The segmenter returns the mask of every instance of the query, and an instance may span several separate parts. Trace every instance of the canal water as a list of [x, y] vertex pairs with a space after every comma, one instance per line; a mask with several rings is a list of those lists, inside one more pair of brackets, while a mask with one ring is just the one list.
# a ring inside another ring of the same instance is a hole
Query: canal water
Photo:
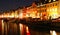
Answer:
[[15, 23], [5, 22], [4, 20], [0, 20], [0, 35], [60, 35], [60, 32], [56, 32], [55, 30], [45, 31], [41, 30], [43, 31], [41, 31], [37, 30], [39, 31], [29, 28], [30, 27], [21, 23]]

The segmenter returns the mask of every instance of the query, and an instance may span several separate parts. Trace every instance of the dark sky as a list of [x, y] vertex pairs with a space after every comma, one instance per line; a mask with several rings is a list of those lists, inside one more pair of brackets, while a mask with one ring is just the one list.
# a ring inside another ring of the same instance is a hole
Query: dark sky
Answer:
[[15, 9], [19, 8], [18, 7], [31, 5], [32, 2], [35, 1], [39, 1], [37, 0], [0, 0], [0, 11], [4, 11], [12, 9], [10, 10]]

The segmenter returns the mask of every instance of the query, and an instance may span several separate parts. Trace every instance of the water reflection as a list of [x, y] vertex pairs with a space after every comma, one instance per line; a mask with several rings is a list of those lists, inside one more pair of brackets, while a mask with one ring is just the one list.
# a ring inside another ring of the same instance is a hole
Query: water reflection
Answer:
[[2, 21], [2, 35], [4, 35], [4, 24], [2, 19], [1, 23]]
[[40, 31], [34, 30], [37, 28], [31, 27], [35, 29], [32, 29], [28, 26], [25, 25], [21, 23], [13, 23], [5, 22], [3, 19], [2, 21], [2, 35], [60, 35], [60, 32], [54, 31], [56, 30], [44, 31]]
[[56, 31], [52, 30], [54, 31], [50, 31], [50, 34], [53, 35], [57, 35]]
[[20, 28], [20, 35], [24, 34], [23, 33], [23, 24], [19, 24]]
[[2, 35], [45, 35], [50, 34], [45, 31], [44, 32], [40, 31], [36, 31], [32, 29], [31, 29], [27, 26], [21, 23], [14, 23], [6, 22], [2, 20]]
[[27, 34], [25, 35], [30, 35], [30, 33], [27, 25], [26, 27], [26, 32]]
[[30, 35], [29, 29], [28, 26], [24, 25], [20, 23], [19, 25], [20, 27], [20, 35]]

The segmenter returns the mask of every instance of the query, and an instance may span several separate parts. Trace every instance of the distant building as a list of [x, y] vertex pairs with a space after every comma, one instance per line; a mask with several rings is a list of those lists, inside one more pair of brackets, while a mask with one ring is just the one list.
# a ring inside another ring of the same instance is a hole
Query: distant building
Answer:
[[[13, 16], [14, 14], [14, 17], [20, 17], [20, 16], [23, 17], [24, 16], [25, 17], [32, 17], [36, 18], [40, 17], [42, 19], [40, 20], [45, 19], [49, 19], [50, 16], [52, 20], [53, 19], [60, 17], [60, 10], [59, 12], [60, 6], [60, 0], [42, 0], [40, 1], [40, 5], [38, 4], [37, 6], [34, 1], [30, 7], [28, 7], [24, 8], [15, 10], [14, 13], [13, 11], [9, 13], [12, 13]], [[42, 2], [41, 3], [41, 1], [42, 1]], [[18, 15], [19, 16], [17, 16], [17, 15]], [[21, 15], [22, 15], [22, 16], [21, 16]]]
[[[60, 17], [58, 16], [59, 14], [58, 14], [58, 0], [46, 0], [40, 5], [40, 11], [42, 13], [42, 18], [43, 18], [45, 17], [49, 19], [49, 17], [51, 17], [51, 19], [54, 19]], [[44, 3], [44, 2], [47, 2], [47, 3]], [[43, 3], [44, 3], [44, 4]]]

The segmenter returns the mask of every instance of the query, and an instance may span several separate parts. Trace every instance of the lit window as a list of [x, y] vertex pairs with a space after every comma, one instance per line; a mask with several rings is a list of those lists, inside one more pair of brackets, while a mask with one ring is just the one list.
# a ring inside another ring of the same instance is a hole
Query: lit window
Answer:
[[55, 1], [57, 0], [52, 0]]
[[26, 17], [29, 17], [28, 13], [27, 15], [26, 13]]
[[55, 8], [55, 12], [57, 12], [57, 8]]
[[50, 8], [50, 13], [52, 11]]
[[48, 1], [51, 2], [51, 0]]
[[49, 9], [47, 9], [47, 12], [49, 12]]
[[23, 13], [21, 13], [19, 14], [20, 18], [23, 18]]
[[52, 9], [53, 13], [55, 11], [53, 7]]

